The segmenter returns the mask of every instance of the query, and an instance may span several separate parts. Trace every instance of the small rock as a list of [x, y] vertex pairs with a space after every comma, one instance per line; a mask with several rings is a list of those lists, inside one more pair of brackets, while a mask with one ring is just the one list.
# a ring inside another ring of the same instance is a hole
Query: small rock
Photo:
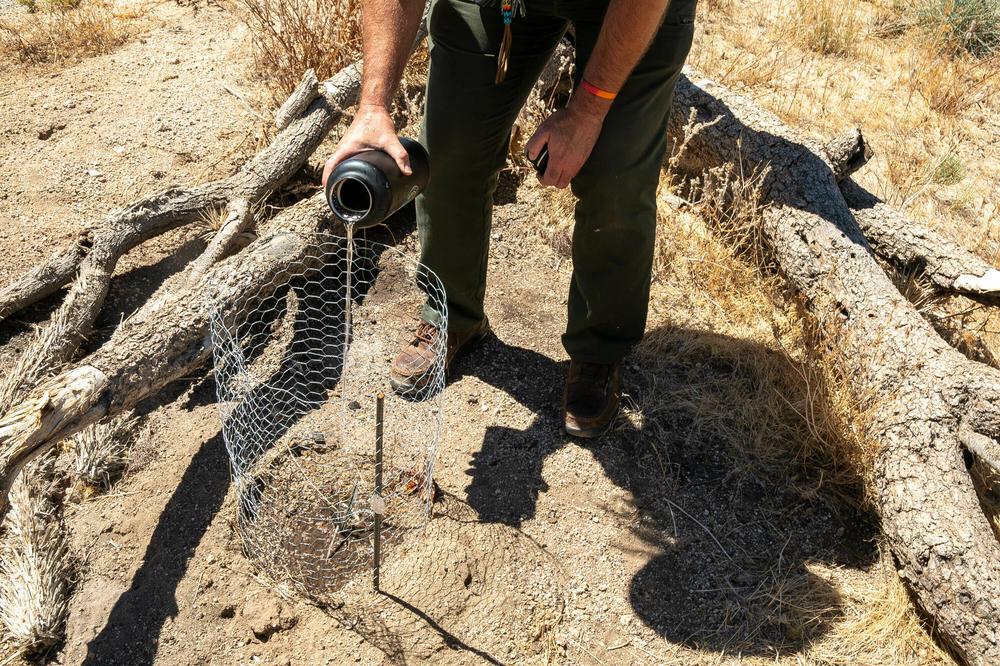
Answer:
[[70, 99], [63, 102], [63, 106], [66, 108], [70, 109], [75, 108], [76, 104], [72, 99]]
[[170, 59], [169, 64], [174, 65], [180, 64], [180, 60], [179, 58], [175, 58], [171, 60]]
[[95, 170], [89, 170], [88, 169], [87, 174], [92, 177], [100, 177], [103, 175], [102, 172]]

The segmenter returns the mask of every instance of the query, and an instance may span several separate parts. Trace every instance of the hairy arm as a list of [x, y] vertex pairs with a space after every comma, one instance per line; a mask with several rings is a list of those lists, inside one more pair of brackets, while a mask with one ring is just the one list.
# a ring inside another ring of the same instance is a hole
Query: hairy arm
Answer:
[[[628, 76], [646, 51], [659, 28], [670, 0], [611, 0], [596, 43], [582, 77], [595, 86], [607, 91], [616, 92], [623, 86]], [[549, 145], [549, 158], [546, 170], [539, 180], [542, 184], [565, 188], [587, 160], [598, 138], [605, 117], [612, 104], [611, 100], [602, 99], [582, 89], [575, 91], [567, 107], [554, 113], [541, 124], [525, 147], [532, 160], [544, 145]]]
[[424, 7], [424, 0], [363, 0], [363, 64], [361, 100], [355, 118], [339, 143], [333, 155], [324, 165], [323, 180], [324, 187], [329, 175], [340, 161], [365, 150], [376, 149], [383, 150], [393, 157], [405, 175], [410, 173], [408, 155], [398, 140], [389, 110], [408, 58]]

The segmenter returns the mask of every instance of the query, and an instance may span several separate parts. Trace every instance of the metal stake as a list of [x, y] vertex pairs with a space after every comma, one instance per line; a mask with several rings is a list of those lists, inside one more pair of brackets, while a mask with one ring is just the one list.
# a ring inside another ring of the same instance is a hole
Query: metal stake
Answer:
[[[375, 495], [378, 500], [382, 499], [383, 432], [384, 412], [384, 393], [379, 392], [377, 396], [376, 407], [375, 467]], [[373, 588], [377, 593], [380, 588], [380, 561], [382, 518], [381, 512], [375, 512], [374, 517], [374, 547], [373, 570]]]

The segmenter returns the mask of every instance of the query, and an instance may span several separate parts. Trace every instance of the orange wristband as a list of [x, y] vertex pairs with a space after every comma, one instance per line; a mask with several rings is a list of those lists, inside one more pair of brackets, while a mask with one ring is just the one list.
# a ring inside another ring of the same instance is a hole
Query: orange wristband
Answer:
[[595, 86], [584, 79], [581, 79], [581, 87], [588, 92], [600, 98], [608, 100], [612, 100], [616, 98], [617, 94], [602, 89]]

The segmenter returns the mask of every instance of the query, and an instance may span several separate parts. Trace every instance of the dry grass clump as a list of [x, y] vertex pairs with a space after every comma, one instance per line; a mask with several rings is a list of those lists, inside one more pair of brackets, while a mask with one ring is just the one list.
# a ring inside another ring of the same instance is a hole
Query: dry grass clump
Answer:
[[312, 68], [321, 82], [360, 57], [361, 37], [360, 0], [341, 0], [333, 3], [320, 0], [236, 0], [235, 6], [238, 16], [248, 25], [253, 56], [258, 71], [263, 73], [277, 103], [282, 102], [296, 87], [305, 71]]
[[956, 115], [979, 106], [993, 97], [1000, 81], [1000, 56], [980, 60], [956, 57], [946, 51], [927, 48], [922, 51], [914, 68], [911, 85], [925, 100], [931, 109], [945, 115]]
[[5, 519], [5, 534], [0, 550], [0, 620], [9, 634], [26, 653], [43, 649], [60, 641], [68, 610], [69, 580], [72, 565], [61, 519], [50, 498], [47, 480], [51, 472], [51, 458], [49, 465], [31, 466], [19, 475], [10, 492], [10, 509]]
[[109, 52], [129, 39], [136, 29], [137, 22], [144, 13], [140, 8], [122, 6], [111, 0], [80, 0], [75, 4], [68, 2], [47, 3], [36, 11], [0, 21], [0, 55], [25, 63], [43, 63], [60, 62], [73, 58]]
[[52, 375], [57, 368], [51, 362], [50, 350], [55, 341], [62, 335], [66, 322], [66, 308], [58, 308], [48, 325], [36, 327], [31, 340], [12, 366], [8, 370], [0, 382], [0, 413], [7, 413], [23, 396], [27, 388], [34, 387], [43, 379]]
[[923, 622], [913, 607], [906, 589], [894, 571], [892, 554], [883, 546], [877, 562], [870, 570], [863, 572], [815, 563], [807, 563], [803, 574], [787, 581], [779, 599], [775, 599], [775, 612], [792, 626], [800, 627], [807, 637], [813, 627], [822, 627], [819, 638], [809, 641], [804, 652], [810, 662], [836, 666], [857, 666], [863, 664], [883, 666], [952, 665], [954, 660], [932, 640]]
[[856, 49], [861, 36], [861, 22], [851, 3], [846, 3], [840, 0], [797, 0], [798, 17], [792, 27], [796, 38], [807, 47], [821, 54], [836, 55], [849, 55]]

